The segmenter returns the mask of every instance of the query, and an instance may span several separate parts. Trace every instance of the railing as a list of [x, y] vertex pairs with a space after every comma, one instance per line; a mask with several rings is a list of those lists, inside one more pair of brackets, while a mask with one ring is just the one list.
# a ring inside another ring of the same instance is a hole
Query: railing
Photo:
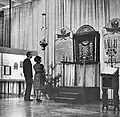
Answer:
[[25, 87], [25, 83], [24, 79], [0, 79], [0, 93], [3, 94], [9, 94], [7, 95], [11, 94], [15, 94], [19, 96], [23, 94], [24, 92]]

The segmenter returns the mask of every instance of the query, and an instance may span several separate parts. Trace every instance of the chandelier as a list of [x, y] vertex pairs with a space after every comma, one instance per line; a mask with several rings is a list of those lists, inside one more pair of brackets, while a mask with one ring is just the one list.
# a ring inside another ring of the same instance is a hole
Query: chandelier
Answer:
[[44, 12], [42, 15], [42, 25], [41, 30], [43, 30], [44, 34], [44, 38], [40, 41], [39, 42], [40, 47], [41, 46], [43, 51], [44, 51], [48, 44], [46, 41], [46, 28], [47, 30], [46, 23], [46, 14]]
[[39, 44], [42, 48], [43, 52], [48, 44], [45, 39], [46, 38], [42, 39], [39, 43]]

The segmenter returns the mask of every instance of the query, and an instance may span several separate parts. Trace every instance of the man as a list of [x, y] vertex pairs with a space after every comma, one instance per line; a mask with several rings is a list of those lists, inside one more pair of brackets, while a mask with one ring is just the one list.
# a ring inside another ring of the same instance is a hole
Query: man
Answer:
[[24, 99], [26, 101], [32, 101], [34, 100], [30, 99], [31, 92], [33, 80], [32, 77], [33, 77], [32, 70], [32, 65], [30, 60], [32, 57], [32, 52], [30, 51], [26, 53], [27, 58], [23, 61], [23, 71], [26, 83], [26, 87]]

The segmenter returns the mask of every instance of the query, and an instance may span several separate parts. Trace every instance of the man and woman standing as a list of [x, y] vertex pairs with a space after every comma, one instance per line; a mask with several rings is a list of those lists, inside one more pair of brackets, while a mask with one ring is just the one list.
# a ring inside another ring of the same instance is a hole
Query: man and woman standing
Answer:
[[45, 65], [41, 64], [41, 58], [40, 56], [36, 56], [34, 59], [35, 63], [36, 62], [34, 66], [33, 67], [35, 71], [34, 78], [34, 82], [33, 79], [32, 64], [30, 60], [32, 57], [32, 52], [27, 52], [26, 54], [27, 58], [23, 61], [23, 71], [26, 83], [26, 88], [24, 98], [25, 101], [34, 101], [31, 99], [30, 98], [32, 86], [32, 83], [35, 91], [36, 97], [36, 101], [37, 101], [41, 102], [42, 100], [38, 97], [40, 97], [39, 95], [39, 91], [42, 90], [45, 84], [45, 71], [44, 66]]

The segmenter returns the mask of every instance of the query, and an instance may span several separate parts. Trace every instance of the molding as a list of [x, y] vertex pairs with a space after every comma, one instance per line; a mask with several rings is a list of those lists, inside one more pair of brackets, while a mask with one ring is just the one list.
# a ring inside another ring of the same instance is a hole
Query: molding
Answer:
[[[81, 64], [79, 65], [85, 64], [82, 62], [73, 62], [61, 61], [61, 63], [66, 64]], [[89, 62], [85, 62], [86, 65], [87, 64], [98, 64], [100, 62], [95, 62], [91, 61]]]
[[25, 55], [27, 55], [25, 54], [29, 51], [31, 51], [33, 56], [39, 55], [38, 54], [38, 52], [37, 51], [25, 50], [21, 49], [17, 49], [5, 47], [0, 47], [0, 53], [5, 53], [12, 54]]

